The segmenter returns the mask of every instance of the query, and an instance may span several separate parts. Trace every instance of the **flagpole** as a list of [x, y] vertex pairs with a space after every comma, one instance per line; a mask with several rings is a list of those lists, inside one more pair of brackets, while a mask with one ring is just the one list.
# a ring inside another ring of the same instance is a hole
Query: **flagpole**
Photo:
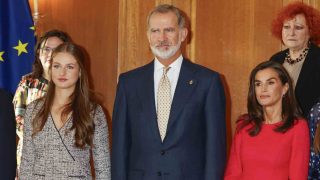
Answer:
[[39, 18], [38, 4], [38, 0], [35, 0], [33, 1], [34, 5], [34, 12], [33, 16], [35, 25], [36, 25]]

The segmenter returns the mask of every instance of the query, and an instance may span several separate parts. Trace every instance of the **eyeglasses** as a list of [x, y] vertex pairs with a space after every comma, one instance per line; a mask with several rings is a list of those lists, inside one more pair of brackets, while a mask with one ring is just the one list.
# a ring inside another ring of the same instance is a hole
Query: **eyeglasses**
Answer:
[[43, 48], [39, 48], [41, 49], [43, 53], [47, 54], [52, 53], [55, 49], [56, 48], [44, 47]]

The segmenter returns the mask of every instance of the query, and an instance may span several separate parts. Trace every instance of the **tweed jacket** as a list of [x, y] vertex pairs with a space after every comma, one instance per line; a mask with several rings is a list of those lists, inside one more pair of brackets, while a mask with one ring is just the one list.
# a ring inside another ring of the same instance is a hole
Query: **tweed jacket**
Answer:
[[[40, 180], [75, 179], [92, 179], [90, 163], [90, 146], [87, 145], [82, 149], [75, 147], [75, 137], [74, 139], [75, 130], [70, 130], [73, 124], [72, 117], [67, 121], [64, 126], [59, 129], [55, 126], [52, 116], [50, 114], [42, 130], [32, 137], [32, 121], [35, 116], [43, 104], [42, 101], [37, 100], [27, 106], [25, 117], [23, 150], [22, 151], [22, 160], [20, 170], [20, 180]], [[94, 133], [92, 153], [94, 165], [96, 180], [111, 180], [110, 169], [110, 160], [108, 138], [108, 131], [106, 119], [101, 106], [98, 106], [94, 114], [95, 129]]]

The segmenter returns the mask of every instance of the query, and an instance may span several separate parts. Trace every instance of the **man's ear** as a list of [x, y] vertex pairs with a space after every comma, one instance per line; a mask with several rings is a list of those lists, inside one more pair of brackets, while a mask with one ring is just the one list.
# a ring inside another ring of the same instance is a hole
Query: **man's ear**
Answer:
[[185, 41], [186, 38], [188, 34], [188, 29], [187, 28], [183, 28], [179, 30], [181, 31], [180, 32], [181, 42]]

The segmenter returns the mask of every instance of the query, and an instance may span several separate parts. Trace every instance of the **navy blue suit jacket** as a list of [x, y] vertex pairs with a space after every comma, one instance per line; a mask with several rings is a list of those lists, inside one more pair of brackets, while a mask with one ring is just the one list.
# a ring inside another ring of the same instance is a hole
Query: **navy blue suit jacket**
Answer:
[[16, 172], [16, 149], [15, 116], [12, 101], [12, 95], [2, 89], [0, 89], [0, 179], [7, 180], [14, 180]]
[[199, 65], [194, 64], [184, 59], [181, 68], [180, 73], [171, 108], [170, 117], [168, 122], [167, 133], [163, 143], [161, 140], [157, 124], [157, 119], [154, 95], [154, 61], [144, 66], [120, 75], [119, 80], [113, 115], [112, 146], [112, 180], [210, 180], [218, 180], [223, 179], [224, 170], [226, 158], [226, 137], [225, 114], [225, 97], [219, 74]]

